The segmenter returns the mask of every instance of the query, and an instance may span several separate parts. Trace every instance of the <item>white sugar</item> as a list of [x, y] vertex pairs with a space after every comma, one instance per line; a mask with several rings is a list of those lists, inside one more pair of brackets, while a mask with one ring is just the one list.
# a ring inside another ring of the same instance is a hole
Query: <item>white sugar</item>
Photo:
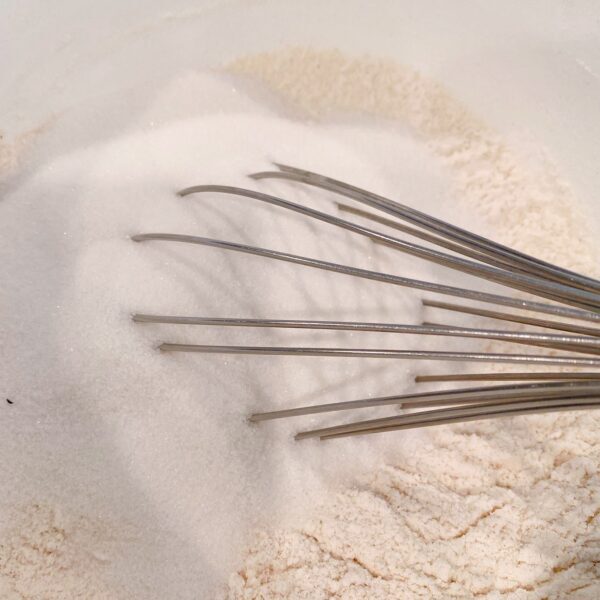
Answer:
[[[295, 430], [331, 421], [332, 417], [249, 426], [245, 419], [251, 411], [363, 397], [411, 389], [410, 366], [395, 361], [160, 354], [154, 347], [161, 342], [397, 347], [399, 341], [390, 336], [147, 325], [133, 325], [131, 312], [180, 315], [420, 321], [419, 297], [410, 290], [213, 249], [162, 242], [133, 243], [128, 236], [140, 232], [175, 232], [231, 240], [368, 268], [433, 279], [437, 272], [425, 263], [377, 247], [369, 241], [287, 211], [216, 193], [178, 198], [175, 191], [197, 183], [218, 183], [258, 188], [335, 213], [332, 196], [289, 184], [251, 182], [245, 174], [271, 168], [271, 159], [318, 170], [380, 192], [410, 198], [411, 204], [449, 214], [440, 203], [451, 198], [443, 166], [411, 133], [381, 123], [352, 121], [321, 125], [282, 118], [274, 110], [236, 90], [232, 81], [215, 75], [191, 75], [173, 83], [130, 127], [131, 133], [61, 154], [59, 134], [55, 134], [54, 158], [41, 165], [1, 201], [0, 242], [4, 314], [0, 334], [6, 351], [0, 366], [3, 393], [15, 403], [2, 412], [8, 433], [0, 439], [2, 454], [11, 457], [3, 475], [4, 500], [14, 507], [34, 502], [111, 524], [114, 546], [102, 572], [115, 584], [145, 597], [207, 597], [235, 566], [252, 527], [282, 526], [331, 489], [379, 463], [387, 452], [415, 451], [419, 433], [396, 439], [351, 440], [329, 445], [292, 442]], [[198, 116], [177, 121], [178, 113]], [[417, 344], [414, 339], [404, 338], [401, 345]]]

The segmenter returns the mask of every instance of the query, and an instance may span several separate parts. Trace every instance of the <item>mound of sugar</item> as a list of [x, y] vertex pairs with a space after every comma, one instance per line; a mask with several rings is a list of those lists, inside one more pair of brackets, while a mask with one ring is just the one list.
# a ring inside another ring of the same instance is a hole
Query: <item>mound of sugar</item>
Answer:
[[[283, 526], [351, 476], [371, 470], [389, 454], [413, 453], [421, 434], [408, 434], [401, 439], [353, 440], [327, 446], [292, 442], [296, 421], [250, 427], [245, 417], [254, 410], [397, 392], [411, 387], [410, 366], [395, 361], [160, 354], [155, 348], [160, 341], [176, 342], [387, 347], [424, 345], [416, 339], [339, 332], [265, 331], [132, 324], [131, 312], [182, 315], [420, 321], [419, 296], [410, 290], [209, 248], [161, 242], [133, 243], [128, 236], [140, 232], [174, 232], [232, 240], [369, 268], [436, 280], [438, 269], [322, 223], [245, 199], [215, 193], [178, 198], [176, 190], [198, 183], [222, 183], [263, 189], [334, 213], [333, 196], [281, 182], [251, 182], [245, 174], [268, 168], [272, 159], [317, 169], [386, 194], [403, 194], [418, 206], [451, 216], [448, 174], [423, 143], [404, 130], [373, 121], [316, 125], [285, 118], [216, 75], [191, 75], [178, 80], [133, 121], [126, 135], [60, 154], [25, 177], [0, 203], [0, 267], [5, 283], [0, 334], [6, 352], [0, 364], [1, 392], [14, 403], [2, 407], [5, 432], [0, 438], [1, 454], [12, 457], [2, 470], [3, 501], [13, 507], [39, 503], [65, 515], [70, 524], [81, 514], [101, 528], [108, 522], [117, 544], [98, 566], [98, 576], [86, 580], [94, 587], [99, 579], [138, 598], [208, 597], [234, 566], [251, 529], [273, 525]], [[27, 594], [24, 578], [10, 576], [15, 562], [0, 563], [0, 578]], [[49, 590], [60, 589], [62, 573], [38, 565]], [[74, 572], [89, 571], [93, 561], [63, 578], [64, 594], [80, 593]], [[77, 527], [64, 526], [66, 540], [77, 539]], [[304, 421], [301, 426], [331, 421], [323, 418]], [[177, 121], [176, 115], [196, 113], [195, 117]], [[46, 527], [30, 526], [43, 537]], [[35, 572], [37, 553], [28, 568]]]

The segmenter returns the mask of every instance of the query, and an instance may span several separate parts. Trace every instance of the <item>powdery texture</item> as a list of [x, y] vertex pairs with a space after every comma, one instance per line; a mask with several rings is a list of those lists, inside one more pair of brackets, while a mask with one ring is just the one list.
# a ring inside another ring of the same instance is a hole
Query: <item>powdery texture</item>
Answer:
[[10, 140], [0, 131], [0, 185], [3, 185], [6, 179], [17, 172], [19, 167], [23, 161], [23, 157], [27, 152], [36, 140], [55, 120], [49, 118], [47, 121], [36, 127], [23, 132]]
[[20, 148], [25, 140], [19, 140], [12, 144], [5, 141], [4, 136], [0, 133], [0, 178], [7, 176], [9, 174], [15, 170], [18, 164], [18, 159], [20, 152]]
[[[326, 598], [362, 599], [393, 598], [598, 598], [600, 594], [600, 416], [589, 412], [463, 424], [428, 431], [422, 447], [414, 456], [383, 466], [354, 487], [332, 497], [298, 528], [258, 533], [239, 572], [231, 577], [228, 595], [231, 599]], [[408, 124], [450, 168], [463, 206], [484, 216], [500, 241], [573, 269], [597, 275], [596, 247], [586, 231], [571, 192], [545, 157], [528, 163], [445, 92], [442, 87], [405, 68], [387, 62], [346, 58], [339, 53], [294, 50], [245, 58], [232, 65], [232, 71], [256, 77], [315, 118], [341, 111], [382, 116]]]
[[103, 580], [103, 573], [110, 565], [108, 558], [114, 550], [116, 540], [123, 537], [123, 530], [110, 530], [104, 525], [99, 525], [85, 518], [72, 518], [44, 505], [31, 505], [22, 510], [14, 511], [16, 521], [10, 530], [5, 532], [0, 543], [0, 596], [5, 600], [61, 600], [67, 598], [85, 598], [91, 600], [107, 600], [122, 596], [115, 587], [109, 588]]

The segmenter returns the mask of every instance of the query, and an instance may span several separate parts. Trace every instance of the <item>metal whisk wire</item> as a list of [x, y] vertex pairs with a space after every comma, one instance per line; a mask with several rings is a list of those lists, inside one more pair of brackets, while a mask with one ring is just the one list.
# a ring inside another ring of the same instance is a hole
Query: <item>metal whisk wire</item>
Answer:
[[[549, 303], [428, 282], [244, 244], [196, 236], [167, 233], [145, 233], [131, 236], [137, 242], [156, 240], [195, 244], [239, 252], [409, 288], [578, 321], [574, 323], [424, 299], [423, 306], [541, 328], [555, 332], [514, 331], [456, 326], [426, 322], [421, 325], [346, 321], [331, 321], [133, 314], [134, 322], [185, 325], [353, 331], [470, 338], [508, 342], [552, 350], [552, 354], [530, 354], [430, 351], [397, 349], [205, 345], [162, 342], [158, 348], [163, 351], [204, 353], [410, 359], [600, 368], [600, 328], [579, 322], [600, 323], [600, 281], [551, 264], [502, 245], [399, 203], [326, 176], [276, 163], [277, 170], [251, 174], [253, 180], [276, 178], [312, 186], [339, 194], [392, 216], [394, 220], [360, 209], [338, 204], [344, 211], [409, 234], [453, 253], [437, 250], [274, 196], [243, 188], [220, 185], [193, 186], [179, 192], [180, 196], [205, 193], [221, 193], [238, 196], [280, 207], [349, 231], [401, 252], [553, 302]], [[591, 372], [461, 374], [418, 376], [415, 381], [534, 381], [538, 383], [485, 386], [448, 391], [398, 395], [292, 408], [250, 415], [250, 420], [256, 422], [318, 413], [393, 405], [406, 409], [436, 408], [429, 410], [301, 432], [295, 439], [316, 438], [325, 439], [482, 419], [557, 411], [600, 408], [600, 370]], [[575, 354], [553, 354], [557, 350]]]

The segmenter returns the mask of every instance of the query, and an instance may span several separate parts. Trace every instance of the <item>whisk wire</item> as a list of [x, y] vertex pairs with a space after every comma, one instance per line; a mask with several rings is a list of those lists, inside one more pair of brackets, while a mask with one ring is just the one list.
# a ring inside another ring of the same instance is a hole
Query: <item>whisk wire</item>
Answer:
[[[192, 353], [395, 359], [551, 366], [567, 368], [600, 367], [600, 328], [580, 322], [600, 324], [600, 281], [533, 257], [451, 224], [395, 201], [335, 179], [275, 162], [276, 170], [250, 174], [252, 180], [280, 179], [312, 186], [356, 201], [388, 216], [337, 203], [340, 210], [407, 234], [444, 250], [429, 247], [268, 194], [243, 188], [221, 185], [198, 185], [180, 190], [179, 196], [201, 193], [221, 193], [244, 197], [292, 211], [366, 237], [374, 242], [460, 272], [551, 301], [549, 303], [424, 281], [239, 243], [177, 233], [141, 233], [131, 237], [136, 242], [156, 240], [194, 244], [243, 253], [422, 291], [567, 319], [561, 321], [428, 299], [422, 299], [422, 306], [562, 332], [512, 331], [469, 327], [425, 322], [420, 325], [331, 320], [327, 321], [292, 319], [159, 315], [136, 313], [131, 318], [138, 323], [321, 330], [407, 334], [493, 340], [543, 348], [552, 351], [547, 354], [527, 354], [367, 348], [213, 345], [164, 342], [159, 345], [160, 351]], [[378, 397], [280, 409], [252, 414], [248, 420], [255, 422], [322, 413], [388, 406], [419, 411], [298, 432], [296, 439], [318, 438], [322, 440], [492, 418], [600, 408], [600, 370], [589, 372], [571, 371], [418, 375], [415, 382], [488, 381], [512, 381], [527, 382]], [[575, 354], [554, 354], [558, 350]]]
[[433, 250], [339, 218], [329, 214], [270, 195], [243, 188], [221, 185], [199, 185], [184, 189], [179, 192], [181, 197], [199, 193], [216, 192], [244, 197], [280, 207], [335, 226], [383, 243], [387, 246], [406, 253], [444, 266], [516, 289], [549, 299], [558, 301], [589, 310], [600, 310], [600, 296], [594, 293], [529, 275], [508, 271], [492, 266], [485, 265]]
[[590, 311], [520, 299], [511, 297], [403, 277], [321, 260], [317, 259], [249, 245], [198, 236], [168, 233], [147, 233], [130, 236], [132, 240], [138, 242], [157, 240], [169, 241], [201, 245], [245, 253], [306, 266], [319, 269], [390, 284], [405, 287], [467, 299], [506, 306], [548, 314], [589, 321], [600, 322], [600, 314]]
[[405, 409], [460, 404], [492, 402], [538, 399], [588, 397], [600, 396], [600, 382], [553, 382], [542, 384], [527, 384], [496, 386], [489, 386], [451, 390], [395, 395], [323, 404], [296, 407], [252, 414], [249, 419], [255, 422], [315, 414], [394, 405]]
[[524, 268], [533, 274], [542, 273], [548, 278], [582, 289], [600, 291], [600, 281], [554, 265], [508, 247], [466, 230], [450, 224], [427, 214], [397, 202], [352, 185], [320, 174], [280, 163], [273, 163], [279, 170], [254, 173], [249, 176], [254, 180], [276, 178], [299, 182], [330, 191], [348, 197], [433, 232], [438, 235], [476, 249], [495, 259], [500, 256], [511, 264]]

